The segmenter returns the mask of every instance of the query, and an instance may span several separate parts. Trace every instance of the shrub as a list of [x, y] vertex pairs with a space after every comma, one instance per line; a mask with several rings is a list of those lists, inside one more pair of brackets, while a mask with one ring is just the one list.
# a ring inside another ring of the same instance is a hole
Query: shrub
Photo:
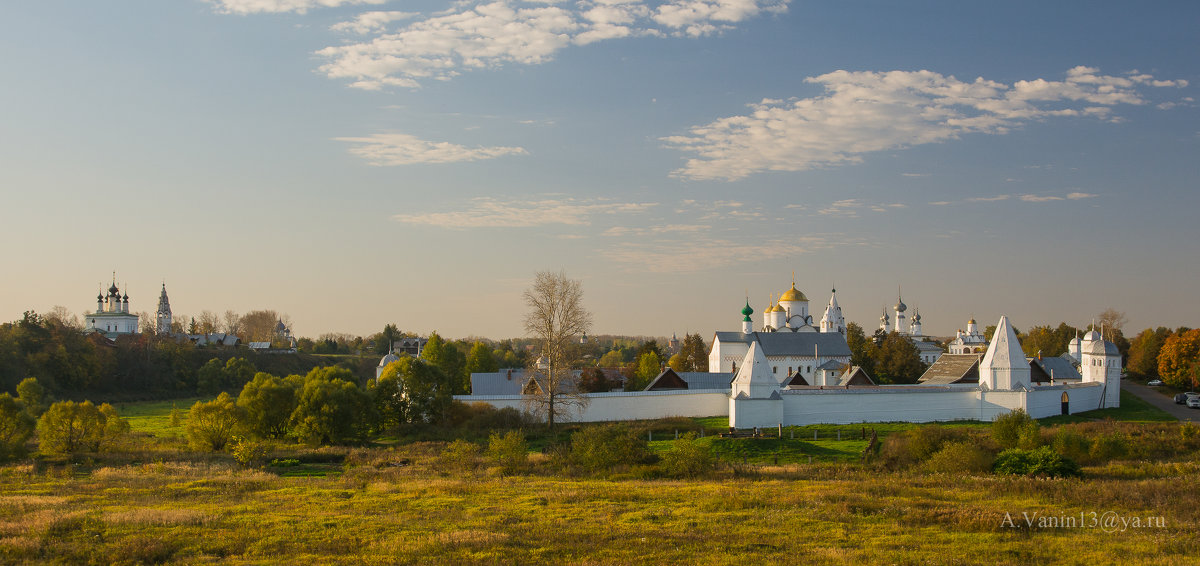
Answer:
[[888, 436], [884, 441], [880, 449], [880, 459], [885, 466], [892, 469], [897, 469], [912, 466], [925, 461], [949, 442], [961, 440], [963, 436], [962, 432], [942, 426], [927, 425], [905, 431], [901, 433]]
[[1049, 447], [1045, 446], [1034, 450], [1027, 450], [1016, 448], [1006, 450], [997, 457], [992, 469], [999, 474], [1053, 477], [1077, 477], [1082, 475], [1078, 464], [1072, 460], [1059, 454]]
[[934, 473], [957, 474], [979, 473], [990, 471], [993, 463], [993, 456], [975, 443], [969, 442], [951, 442], [946, 444], [939, 450], [931, 455], [924, 465], [925, 470]]
[[217, 451], [222, 450], [241, 426], [242, 412], [229, 394], [223, 392], [215, 399], [208, 402], [197, 401], [190, 409], [186, 430], [189, 443], [194, 449]]
[[1129, 438], [1124, 434], [1120, 432], [1111, 432], [1098, 436], [1092, 444], [1089, 454], [1093, 461], [1100, 462], [1126, 457], [1130, 454], [1131, 444]]
[[170, 420], [169, 427], [176, 428], [182, 425], [182, 413], [177, 406], [176, 407], [173, 403], [173, 407], [170, 413]]
[[715, 460], [709, 444], [699, 440], [695, 432], [689, 432], [673, 442], [670, 447], [663, 456], [662, 467], [667, 474], [678, 477], [698, 477], [710, 473], [715, 467]]
[[514, 474], [524, 472], [528, 467], [528, 447], [523, 433], [517, 430], [511, 430], [503, 434], [493, 432], [490, 436], [487, 451], [488, 460], [499, 467], [504, 474]]
[[594, 473], [607, 470], [621, 464], [630, 465], [647, 462], [650, 458], [650, 454], [647, 440], [622, 425], [611, 424], [609, 425], [585, 427], [572, 435], [569, 462], [583, 471]]
[[260, 467], [264, 461], [271, 448], [268, 443], [251, 441], [241, 436], [234, 436], [230, 445], [230, 452], [238, 463], [247, 468], [254, 467]]
[[1090, 440], [1083, 435], [1069, 428], [1063, 427], [1056, 430], [1052, 442], [1053, 449], [1060, 454], [1075, 461], [1088, 462], [1091, 445]]
[[2, 393], [0, 397], [0, 461], [11, 458], [23, 456], [25, 452], [25, 444], [33, 433], [35, 425], [35, 420], [25, 409], [22, 403], [7, 393]]
[[996, 417], [992, 425], [992, 436], [1000, 447], [1005, 449], [1018, 447], [1024, 429], [1027, 439], [1030, 435], [1029, 429], [1039, 427], [1025, 410], [1018, 408], [1006, 414]]
[[130, 432], [131, 427], [128, 421], [120, 416], [117, 410], [111, 404], [105, 403], [97, 408], [104, 417], [104, 425], [102, 437], [102, 443], [107, 447], [112, 447], [114, 443], [122, 438]]
[[450, 443], [439, 455], [435, 463], [435, 468], [444, 473], [455, 472], [472, 472], [479, 466], [478, 457], [481, 451], [480, 447], [473, 443], [460, 439]]
[[485, 431], [522, 429], [534, 423], [527, 413], [511, 407], [497, 408], [485, 403], [473, 403], [469, 405], [456, 401], [452, 404], [451, 415], [451, 424], [462, 428], [468, 431]]
[[70, 453], [82, 450], [98, 450], [104, 436], [105, 415], [89, 401], [79, 403], [64, 401], [52, 404], [43, 414], [37, 424], [39, 448], [43, 453]]

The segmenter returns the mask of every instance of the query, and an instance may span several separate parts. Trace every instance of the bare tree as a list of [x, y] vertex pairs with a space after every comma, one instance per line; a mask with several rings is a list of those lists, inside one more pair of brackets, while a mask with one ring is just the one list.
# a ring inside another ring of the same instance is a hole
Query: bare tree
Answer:
[[536, 274], [533, 285], [523, 293], [529, 310], [524, 322], [527, 333], [539, 341], [540, 355], [531, 372], [534, 378], [525, 391], [527, 405], [537, 412], [546, 414], [548, 427], [553, 429], [557, 415], [571, 407], [582, 408], [588, 400], [570, 380], [573, 347], [576, 337], [586, 333], [591, 325], [591, 313], [583, 308], [581, 281], [568, 279], [564, 271], [555, 272], [543, 271]]
[[1098, 315], [1097, 322], [1103, 329], [1110, 330], [1121, 331], [1127, 320], [1126, 313], [1109, 308]]
[[220, 323], [219, 317], [213, 312], [208, 310], [203, 310], [197, 318], [197, 321], [199, 332], [205, 334], [212, 334], [216, 331]]
[[78, 329], [82, 329], [83, 325], [79, 316], [75, 314], [65, 307], [60, 305], [56, 305], [48, 312], [43, 316], [47, 320], [54, 321], [65, 327]]
[[239, 335], [241, 330], [241, 317], [234, 310], [226, 310], [222, 318], [223, 324], [222, 329], [224, 333], [235, 335]]

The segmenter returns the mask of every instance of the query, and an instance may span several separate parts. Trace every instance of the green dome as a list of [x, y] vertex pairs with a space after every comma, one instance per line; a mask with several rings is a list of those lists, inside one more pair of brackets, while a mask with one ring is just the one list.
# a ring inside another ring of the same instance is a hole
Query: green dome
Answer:
[[744, 316], [748, 317], [754, 313], [754, 310], [749, 306], [748, 301], [748, 299], [745, 306], [741, 311]]

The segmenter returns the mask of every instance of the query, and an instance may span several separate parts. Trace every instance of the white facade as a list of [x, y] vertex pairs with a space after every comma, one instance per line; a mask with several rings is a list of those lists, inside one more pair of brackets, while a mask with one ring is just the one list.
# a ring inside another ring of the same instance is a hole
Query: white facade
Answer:
[[107, 296], [102, 293], [97, 295], [97, 310], [86, 315], [86, 330], [92, 332], [100, 332], [110, 339], [122, 334], [137, 334], [139, 330], [139, 317], [129, 312], [129, 299], [127, 294], [123, 295], [116, 285], [113, 281]]
[[988, 347], [987, 339], [979, 330], [975, 319], [971, 318], [968, 322], [966, 331], [958, 330], [956, 334], [956, 338], [948, 344], [949, 353], [956, 354], [983, 353]]
[[169, 301], [164, 282], [161, 291], [156, 314], [156, 333], [163, 335], [171, 334], [172, 316]]

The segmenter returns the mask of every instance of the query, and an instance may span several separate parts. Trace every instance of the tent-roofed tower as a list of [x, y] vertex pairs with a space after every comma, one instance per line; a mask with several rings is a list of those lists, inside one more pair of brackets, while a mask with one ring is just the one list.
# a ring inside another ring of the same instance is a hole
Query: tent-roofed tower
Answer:
[[836, 287], [831, 292], [831, 297], [820, 322], [820, 332], [836, 332], [846, 335], [846, 323], [836, 297]]
[[991, 342], [979, 366], [979, 382], [991, 390], [1006, 390], [1029, 389], [1031, 384], [1031, 374], [1030, 367], [1013, 328], [1006, 316], [1001, 316]]
[[165, 289], [165, 282], [163, 282], [160, 294], [156, 316], [156, 332], [161, 335], [171, 334], [172, 319], [172, 315], [167, 292]]

